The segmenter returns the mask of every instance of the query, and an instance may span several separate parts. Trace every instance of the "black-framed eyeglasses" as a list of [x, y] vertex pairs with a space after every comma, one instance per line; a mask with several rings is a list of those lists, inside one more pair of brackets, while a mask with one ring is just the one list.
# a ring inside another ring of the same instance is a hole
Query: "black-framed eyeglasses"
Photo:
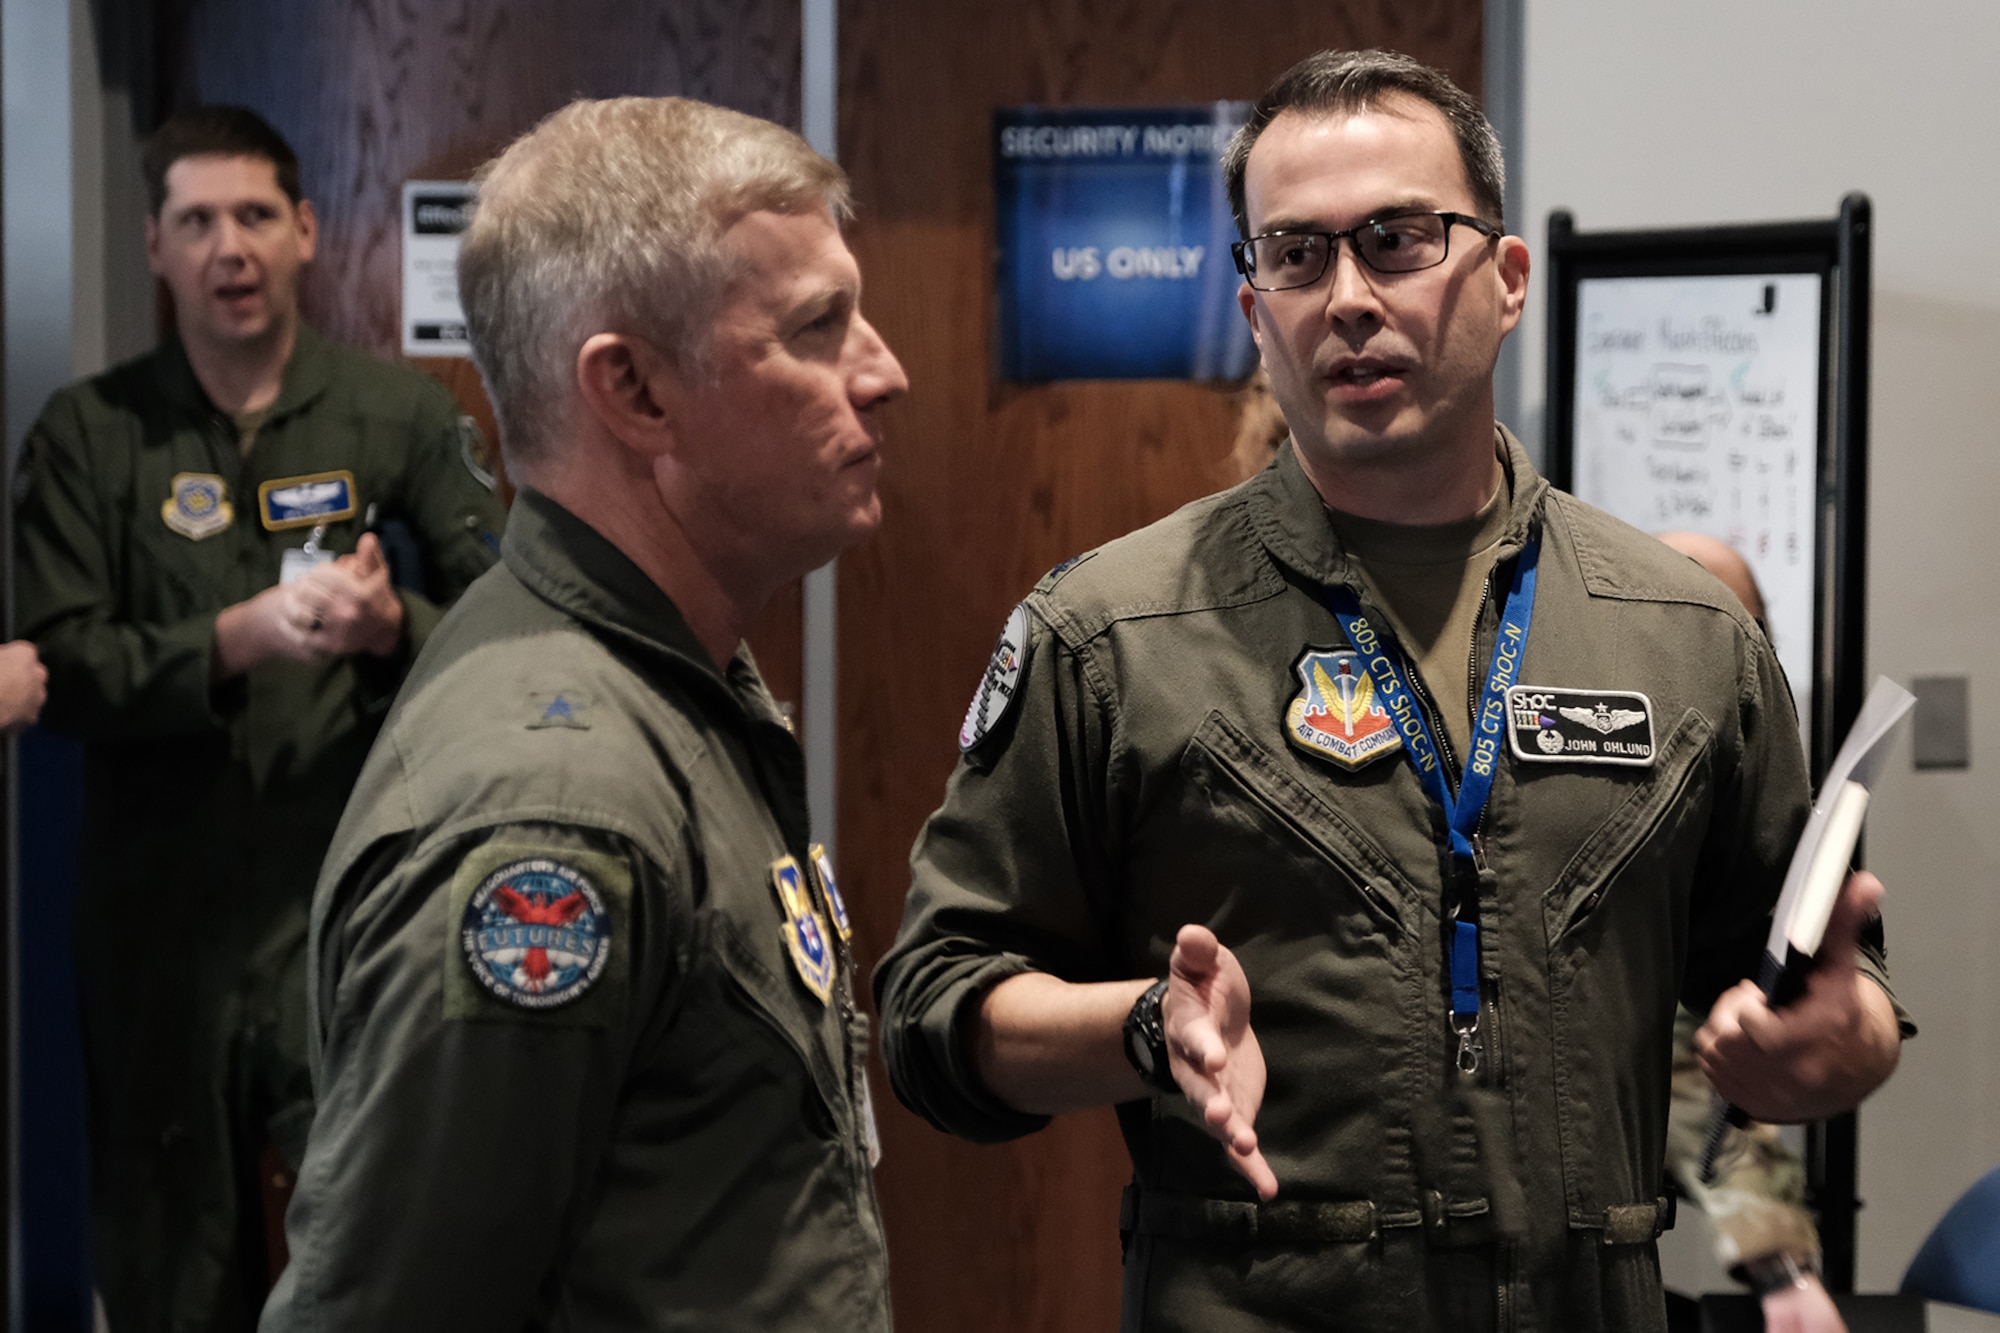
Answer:
[[1440, 265], [1448, 258], [1450, 230], [1454, 224], [1466, 226], [1489, 238], [1502, 235], [1498, 227], [1479, 218], [1451, 211], [1404, 213], [1365, 221], [1352, 228], [1336, 232], [1276, 231], [1231, 245], [1236, 267], [1254, 290], [1279, 291], [1314, 285], [1327, 270], [1341, 238], [1351, 238], [1357, 258], [1374, 271], [1386, 274], [1415, 272]]

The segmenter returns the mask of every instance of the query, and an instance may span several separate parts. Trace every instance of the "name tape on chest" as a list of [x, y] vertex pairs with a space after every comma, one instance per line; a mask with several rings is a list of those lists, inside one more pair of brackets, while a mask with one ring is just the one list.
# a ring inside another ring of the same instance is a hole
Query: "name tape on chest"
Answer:
[[1655, 764], [1654, 710], [1648, 697], [1640, 692], [1575, 689], [1522, 685], [1507, 691], [1507, 716], [1511, 752], [1520, 760], [1541, 763], [1584, 763], [1647, 766]]
[[170, 479], [170, 496], [162, 505], [162, 518], [169, 529], [193, 541], [200, 541], [226, 530], [233, 521], [234, 509], [228, 498], [227, 483], [220, 475], [179, 472]]
[[969, 752], [988, 736], [1003, 718], [1013, 703], [1028, 657], [1028, 619], [1025, 604], [1017, 604], [1010, 613], [961, 726], [959, 741], [960, 752]]
[[589, 991], [604, 973], [614, 943], [612, 922], [601, 892], [581, 870], [553, 859], [527, 858], [503, 865], [484, 877], [470, 895], [460, 919], [460, 944], [467, 965], [484, 990], [508, 1004], [526, 1010], [546, 1010], [566, 1005]]
[[353, 517], [357, 511], [354, 474], [343, 469], [296, 477], [270, 480], [260, 484], [258, 489], [259, 515], [265, 529], [272, 531], [330, 523]]

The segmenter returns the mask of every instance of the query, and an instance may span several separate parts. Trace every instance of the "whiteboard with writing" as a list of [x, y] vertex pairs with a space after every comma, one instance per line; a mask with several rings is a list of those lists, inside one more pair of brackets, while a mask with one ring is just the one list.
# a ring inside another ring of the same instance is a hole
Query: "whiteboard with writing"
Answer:
[[1815, 483], [1822, 390], [1820, 368], [1822, 278], [1815, 274], [1586, 278], [1578, 280], [1573, 475], [1579, 497], [1648, 532], [1692, 529], [1725, 540], [1747, 559], [1765, 597], [1770, 635], [1794, 690], [1802, 723], [1810, 717], [1815, 589]]

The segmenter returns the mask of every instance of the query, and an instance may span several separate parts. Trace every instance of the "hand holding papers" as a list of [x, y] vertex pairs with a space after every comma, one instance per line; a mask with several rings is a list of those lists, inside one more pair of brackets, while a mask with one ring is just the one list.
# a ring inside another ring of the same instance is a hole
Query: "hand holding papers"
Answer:
[[[1844, 882], [1883, 755], [1882, 743], [1915, 702], [1913, 696], [1886, 678], [1878, 678], [1831, 766], [1790, 864], [1756, 983], [1774, 1008], [1785, 1007], [1802, 994], [1817, 963]], [[1742, 1124], [1746, 1118], [1718, 1096], [1703, 1154], [1703, 1179], [1712, 1179], [1715, 1158], [1729, 1123]]]

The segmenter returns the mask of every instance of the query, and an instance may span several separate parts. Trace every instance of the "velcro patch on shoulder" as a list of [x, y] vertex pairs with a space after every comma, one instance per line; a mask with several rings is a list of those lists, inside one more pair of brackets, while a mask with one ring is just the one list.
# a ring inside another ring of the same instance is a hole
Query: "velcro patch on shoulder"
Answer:
[[532, 1021], [594, 1027], [608, 1027], [624, 1003], [629, 972], [631, 872], [624, 859], [582, 849], [495, 843], [482, 846], [466, 857], [454, 877], [447, 909], [443, 964], [445, 1019]]
[[1543, 763], [1588, 763], [1651, 767], [1656, 762], [1652, 704], [1645, 693], [1521, 685], [1507, 690], [1510, 748], [1517, 759]]
[[1051, 569], [1036, 585], [1036, 592], [1046, 592], [1052, 589], [1071, 571], [1094, 556], [1097, 552], [1093, 549], [1063, 561]]
[[590, 727], [590, 712], [593, 701], [591, 694], [575, 690], [559, 690], [554, 692], [531, 692], [528, 697], [526, 728], [535, 730], [555, 728], [587, 731]]

